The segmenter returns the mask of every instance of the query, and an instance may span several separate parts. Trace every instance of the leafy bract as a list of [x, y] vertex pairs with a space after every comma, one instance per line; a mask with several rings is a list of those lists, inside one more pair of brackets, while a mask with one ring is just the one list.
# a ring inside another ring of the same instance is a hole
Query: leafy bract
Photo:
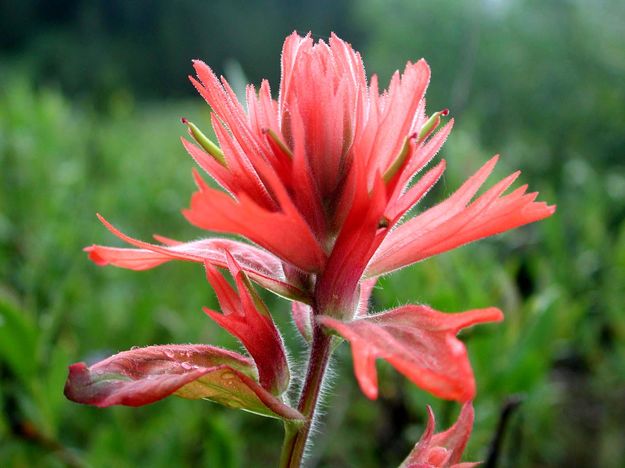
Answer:
[[65, 386], [65, 394], [71, 401], [102, 407], [114, 405], [141, 406], [155, 402], [173, 394], [188, 399], [208, 399], [232, 408], [236, 408], [270, 417], [291, 420], [303, 419], [301, 414], [264, 389], [257, 381], [257, 371], [251, 360], [236, 353], [208, 345], [163, 345], [132, 349], [119, 353], [89, 367], [84, 363], [77, 363], [70, 366], [68, 379]]
[[354, 361], [355, 373], [364, 394], [372, 399], [377, 398], [378, 390], [375, 360], [379, 358], [386, 360], [418, 386], [440, 398], [462, 401], [471, 400], [475, 394], [475, 381], [464, 344], [456, 338], [456, 334], [462, 329], [476, 324], [502, 320], [503, 314], [499, 309], [493, 308], [482, 309], [453, 314], [442, 313], [423, 305], [408, 305], [382, 313], [344, 322], [327, 316], [318, 317], [320, 323], [336, 331], [351, 343]]

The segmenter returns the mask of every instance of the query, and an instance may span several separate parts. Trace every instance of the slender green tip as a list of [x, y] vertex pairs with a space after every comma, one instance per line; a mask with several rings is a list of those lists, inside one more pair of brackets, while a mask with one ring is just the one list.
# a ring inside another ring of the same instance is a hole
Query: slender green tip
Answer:
[[450, 113], [448, 109], [443, 109], [442, 111], [436, 112], [429, 118], [418, 133], [418, 139], [421, 140], [425, 138], [430, 134], [437, 128], [441, 121], [441, 117], [446, 116]]
[[207, 152], [220, 164], [225, 167], [227, 166], [224, 154], [220, 148], [216, 144], [203, 134], [195, 124], [189, 121], [185, 118], [180, 119], [184, 125], [186, 125], [189, 130], [189, 133], [198, 144]]
[[293, 159], [293, 154], [291, 150], [275, 131], [269, 128], [265, 128], [261, 131], [278, 147], [279, 147], [281, 151], [285, 154], [291, 159]]
[[413, 134], [405, 138], [404, 143], [399, 153], [395, 158], [383, 175], [383, 180], [387, 185], [400, 170], [404, 164], [410, 153], [410, 141], [417, 136]]

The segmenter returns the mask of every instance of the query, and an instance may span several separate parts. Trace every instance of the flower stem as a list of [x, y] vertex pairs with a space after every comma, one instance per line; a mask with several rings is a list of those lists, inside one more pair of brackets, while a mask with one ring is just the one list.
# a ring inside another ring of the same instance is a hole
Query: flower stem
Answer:
[[285, 423], [285, 435], [280, 463], [280, 468], [299, 468], [301, 464], [309, 434], [314, 418], [323, 379], [332, 350], [331, 345], [332, 337], [327, 335], [320, 326], [314, 324], [313, 337], [306, 377], [302, 389], [298, 406], [299, 412], [306, 417], [305, 423], [298, 427]]

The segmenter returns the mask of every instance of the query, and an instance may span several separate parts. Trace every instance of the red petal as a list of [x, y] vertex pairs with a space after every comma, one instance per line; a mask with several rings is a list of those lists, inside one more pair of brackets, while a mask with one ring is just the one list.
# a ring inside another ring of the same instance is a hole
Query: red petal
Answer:
[[173, 394], [187, 399], [209, 399], [229, 407], [242, 409], [266, 416], [287, 419], [304, 419], [297, 411], [287, 406], [260, 386], [254, 379], [256, 369], [250, 360], [236, 353], [207, 345], [166, 345], [140, 348], [122, 352], [89, 367], [82, 363], [76, 363], [69, 367], [69, 375], [65, 387], [65, 396], [75, 402], [103, 407], [114, 405], [140, 406], [152, 403]]
[[503, 319], [501, 311], [495, 308], [479, 309], [461, 313], [452, 314], [442, 313], [421, 305], [409, 305], [376, 315], [364, 317], [348, 322], [344, 322], [325, 316], [318, 317], [322, 324], [335, 330], [351, 343], [354, 361], [355, 374], [365, 395], [372, 399], [377, 397], [378, 391], [375, 358], [383, 358], [420, 387], [441, 398], [462, 401], [471, 400], [475, 394], [475, 381], [464, 344], [455, 337], [461, 329], [480, 323], [499, 321]]
[[356, 312], [358, 302], [357, 287], [366, 266], [375, 250], [386, 233], [386, 228], [379, 229], [379, 223], [382, 217], [386, 199], [382, 178], [379, 176], [370, 196], [364, 191], [358, 191], [358, 195], [337, 239], [327, 263], [326, 269], [318, 281], [315, 293], [317, 305], [321, 313], [343, 318], [351, 318]]
[[182, 260], [202, 263], [207, 262], [222, 267], [227, 267], [226, 251], [232, 254], [245, 272], [257, 283], [277, 294], [291, 299], [307, 301], [308, 294], [286, 280], [281, 261], [273, 255], [256, 247], [233, 240], [219, 238], [205, 239], [186, 243], [182, 243], [158, 236], [158, 240], [167, 245], [155, 245], [135, 239], [122, 233], [109, 223], [98, 214], [99, 219], [113, 234], [139, 249], [121, 248], [93, 245], [84, 249], [89, 254], [89, 258], [98, 265], [111, 265], [134, 270], [143, 270], [150, 269], [172, 260]]
[[318, 279], [315, 291], [316, 304], [320, 313], [344, 319], [352, 318], [357, 311], [358, 301], [358, 284], [371, 257], [388, 231], [386, 226], [380, 228], [386, 203], [386, 187], [379, 173], [374, 180], [374, 185], [368, 191], [366, 170], [361, 160], [355, 158], [350, 175], [351, 200], [344, 199], [345, 205], [339, 208], [346, 211], [346, 218], [343, 222], [333, 247], [324, 272]]
[[449, 461], [452, 465], [458, 463], [467, 444], [471, 433], [474, 421], [474, 410], [471, 403], [467, 402], [463, 406], [457, 420], [454, 425], [444, 432], [435, 434], [432, 439], [432, 445], [442, 446], [452, 451], [452, 455]]

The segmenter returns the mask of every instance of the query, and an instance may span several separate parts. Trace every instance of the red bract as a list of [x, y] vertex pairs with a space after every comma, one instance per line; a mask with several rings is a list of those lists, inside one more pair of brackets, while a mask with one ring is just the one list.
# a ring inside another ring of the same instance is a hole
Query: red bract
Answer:
[[245, 276], [240, 267], [230, 254], [226, 253], [229, 269], [235, 281], [238, 290], [238, 294], [230, 285], [215, 267], [206, 262], [207, 279], [216, 292], [223, 314], [204, 307], [205, 312], [218, 324], [240, 340], [253, 358], [258, 369], [259, 381], [263, 387], [275, 394], [281, 394], [287, 389], [289, 382], [289, 373], [287, 360], [281, 337], [275, 326], [268, 310]]
[[498, 158], [494, 157], [460, 187], [453, 195], [443, 202], [404, 223], [386, 237], [368, 268], [368, 274], [374, 276], [391, 271], [478, 239], [493, 235], [551, 215], [556, 209], [543, 203], [534, 202], [538, 193], [526, 193], [527, 185], [523, 186], [506, 195], [501, 195], [521, 173], [517, 172], [500, 181], [473, 202], [470, 201], [492, 171]]
[[287, 279], [281, 262], [274, 255], [250, 245], [228, 239], [218, 238], [211, 238], [185, 243], [155, 235], [156, 240], [160, 241], [162, 245], [152, 244], [135, 239], [122, 233], [105, 220], [102, 216], [98, 215], [102, 223], [114, 234], [126, 242], [139, 248], [133, 249], [110, 247], [95, 245], [84, 248], [91, 260], [98, 265], [112, 265], [133, 270], [147, 270], [175, 259], [203, 263], [207, 262], [222, 267], [227, 267], [226, 252], [230, 252], [240, 264], [242, 269], [257, 283], [271, 291], [288, 298], [309, 302], [310, 299], [302, 287], [291, 279]]
[[378, 390], [375, 360], [379, 358], [386, 360], [417, 385], [441, 398], [465, 401], [473, 399], [475, 395], [475, 383], [465, 346], [455, 337], [461, 329], [477, 324], [503, 320], [503, 315], [499, 309], [491, 308], [452, 314], [441, 313], [426, 306], [409, 305], [386, 312], [361, 318], [348, 322], [342, 322], [330, 317], [321, 316], [317, 319], [324, 325], [336, 331], [350, 342], [353, 352], [355, 372], [362, 390], [371, 399], [377, 398]]
[[233, 408], [238, 408], [272, 417], [297, 420], [303, 418], [298, 412], [287, 406], [258, 384], [256, 380], [257, 370], [251, 360], [231, 351], [204, 345], [167, 345], [133, 349], [120, 353], [89, 367], [82, 363], [77, 363], [70, 366], [68, 379], [65, 388], [65, 396], [75, 402], [103, 407], [114, 405], [141, 406], [155, 402], [172, 394], [189, 399], [209, 399]]
[[455, 424], [445, 432], [434, 434], [435, 426], [435, 416], [428, 405], [428, 421], [426, 429], [421, 438], [404, 462], [400, 466], [400, 468], [471, 468], [479, 465], [479, 462], [471, 462], [459, 463], [471, 433], [474, 419], [473, 405], [469, 402], [464, 404]]

